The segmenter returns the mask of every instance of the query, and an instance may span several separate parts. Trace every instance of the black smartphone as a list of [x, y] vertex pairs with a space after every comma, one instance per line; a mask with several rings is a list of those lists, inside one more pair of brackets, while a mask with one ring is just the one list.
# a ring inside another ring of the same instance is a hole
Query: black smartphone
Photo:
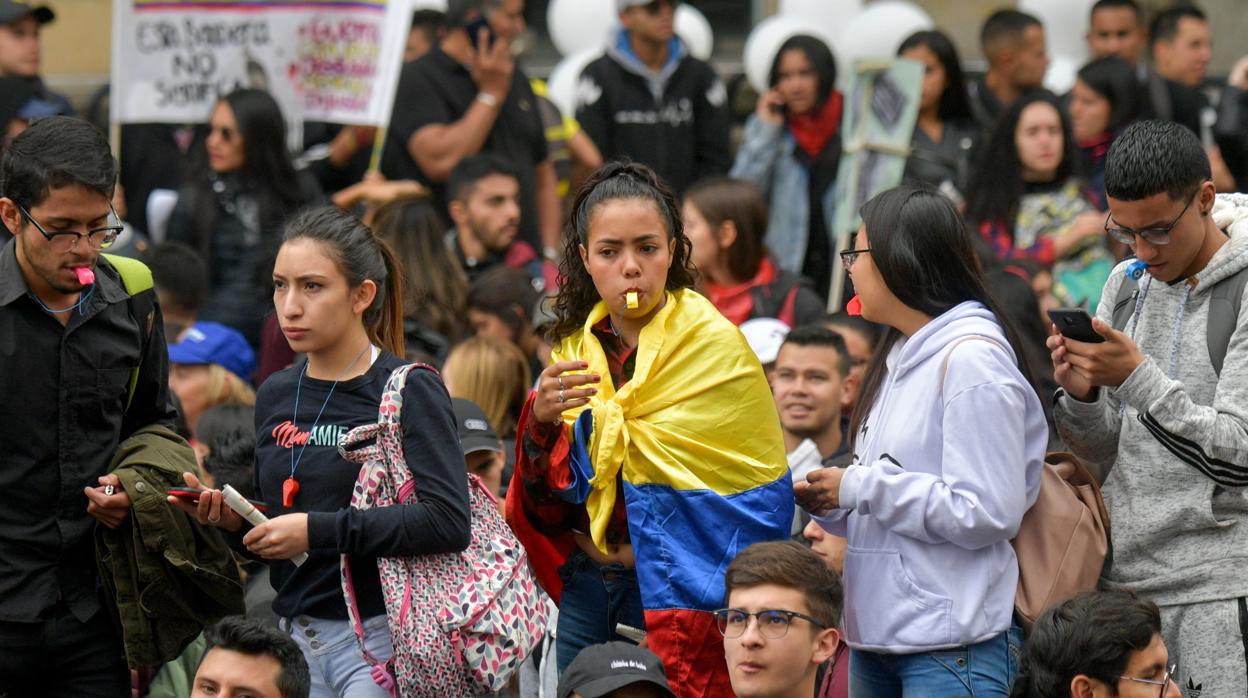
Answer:
[[1095, 331], [1092, 324], [1092, 319], [1083, 308], [1058, 308], [1047, 311], [1048, 316], [1063, 336], [1077, 341], [1089, 343], [1102, 343], [1105, 339]]
[[[187, 486], [170, 487], [167, 491], [167, 494], [188, 502], [193, 504], [198, 502], [199, 496], [207, 490], [200, 488], [195, 488]], [[261, 512], [267, 511], [267, 507], [264, 503], [253, 500], [247, 500]]]
[[478, 46], [479, 36], [482, 29], [486, 30], [487, 38], [487, 47], [491, 47], [495, 41], [496, 37], [486, 17], [482, 15], [475, 18], [464, 23], [463, 27], [469, 36], [470, 42], [474, 49]]

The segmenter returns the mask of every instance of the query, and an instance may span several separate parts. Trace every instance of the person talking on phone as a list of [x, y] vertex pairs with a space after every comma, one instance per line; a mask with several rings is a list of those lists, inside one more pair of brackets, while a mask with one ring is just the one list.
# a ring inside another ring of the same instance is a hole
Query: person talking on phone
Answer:
[[[519, 238], [554, 259], [559, 242], [561, 208], [557, 191], [557, 181], [537, 103], [526, 75], [516, 66], [512, 51], [513, 41], [524, 31], [523, 0], [449, 0], [445, 16], [445, 31], [436, 48], [403, 67], [396, 90], [395, 102], [381, 162], [382, 173], [389, 179], [414, 178], [430, 188], [439, 212], [448, 211], [447, 185], [451, 172], [463, 159], [481, 152], [505, 158], [520, 174], [520, 203]], [[444, 216], [443, 221], [449, 228], [451, 221]]]
[[769, 200], [769, 219], [765, 243], [782, 270], [809, 278], [820, 297], [826, 297], [831, 283], [834, 246], [835, 182], [841, 151], [840, 124], [843, 105], [842, 94], [834, 88], [838, 68], [827, 44], [811, 36], [797, 35], [783, 42], [769, 71], [769, 89], [760, 95], [755, 113], [747, 120], [743, 140], [730, 176], [751, 181], [762, 190]]
[[1133, 590], [1154, 600], [1161, 608], [1164, 639], [1182, 686], [1202, 685], [1206, 695], [1248, 695], [1248, 602], [1248, 344], [1243, 297], [1248, 274], [1248, 196], [1216, 194], [1209, 160], [1196, 135], [1173, 122], [1145, 121], [1130, 125], [1112, 145], [1106, 160], [1105, 184], [1109, 210], [1105, 225], [1110, 236], [1132, 247], [1146, 271], [1136, 280], [1128, 273], [1133, 260], [1118, 265], [1104, 287], [1092, 326], [1095, 341], [1078, 341], [1054, 332], [1047, 342], [1059, 386], [1053, 415], [1064, 442], [1102, 480], [1111, 526], [1112, 561], [1102, 572], [1101, 587]]

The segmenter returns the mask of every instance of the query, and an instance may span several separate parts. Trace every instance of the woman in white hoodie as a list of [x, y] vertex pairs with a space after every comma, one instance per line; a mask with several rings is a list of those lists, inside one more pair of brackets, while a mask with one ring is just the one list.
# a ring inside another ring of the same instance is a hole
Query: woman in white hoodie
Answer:
[[1012, 615], [1019, 568], [1010, 542], [1037, 493], [1048, 433], [1044, 412], [1028, 374], [1017, 337], [987, 289], [968, 234], [952, 204], [935, 191], [905, 186], [882, 192], [864, 205], [854, 248], [841, 253], [861, 303], [863, 317], [890, 327], [868, 371], [850, 431], [855, 462], [848, 468], [817, 470], [796, 487], [798, 499], [830, 533], [847, 537], [844, 631], [851, 649], [850, 696], [1008, 696], [1022, 639]]

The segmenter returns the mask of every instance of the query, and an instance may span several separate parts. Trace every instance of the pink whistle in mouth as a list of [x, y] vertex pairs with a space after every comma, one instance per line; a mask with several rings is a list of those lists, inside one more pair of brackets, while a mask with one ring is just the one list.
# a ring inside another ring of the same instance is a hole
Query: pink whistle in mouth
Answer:
[[83, 285], [90, 285], [94, 283], [95, 277], [93, 270], [88, 267], [78, 267], [74, 269], [79, 283]]
[[861, 316], [862, 308], [860, 297], [856, 295], [846, 304], [846, 313], [851, 316]]

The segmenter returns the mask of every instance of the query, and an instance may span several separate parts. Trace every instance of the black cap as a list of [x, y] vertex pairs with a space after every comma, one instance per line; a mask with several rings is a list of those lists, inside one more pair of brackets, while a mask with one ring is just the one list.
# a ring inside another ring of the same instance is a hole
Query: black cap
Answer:
[[624, 642], [611, 642], [587, 647], [580, 652], [564, 672], [559, 681], [557, 693], [558, 698], [567, 698], [574, 692], [585, 698], [599, 698], [615, 690], [637, 683], [649, 683], [660, 687], [665, 695], [675, 697], [667, 681], [661, 661], [655, 654], [646, 649]]
[[501, 442], [497, 434], [491, 426], [486, 415], [482, 409], [472, 401], [460, 398], [453, 398], [452, 403], [457, 425], [458, 435], [464, 455], [485, 450], [502, 452]]
[[40, 25], [51, 23], [55, 18], [55, 14], [48, 6], [31, 6], [25, 3], [12, 0], [0, 0], [0, 24], [8, 24], [32, 15]]

